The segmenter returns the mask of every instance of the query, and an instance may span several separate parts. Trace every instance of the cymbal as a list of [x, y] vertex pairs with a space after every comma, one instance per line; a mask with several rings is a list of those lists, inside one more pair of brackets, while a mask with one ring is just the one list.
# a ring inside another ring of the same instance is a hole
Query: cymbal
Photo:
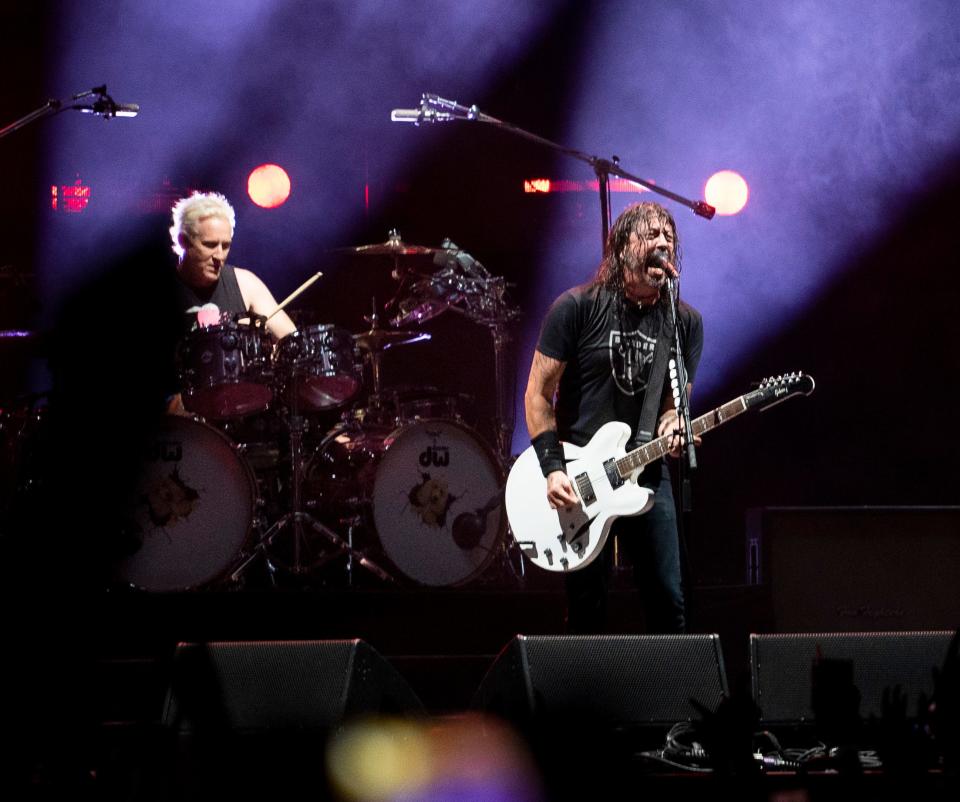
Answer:
[[424, 246], [406, 244], [401, 241], [388, 241], [384, 243], [338, 248], [334, 249], [333, 253], [348, 253], [366, 256], [388, 256], [392, 257], [411, 256], [431, 256], [441, 250]]
[[431, 256], [442, 249], [408, 244], [401, 240], [398, 232], [395, 229], [391, 231], [386, 242], [366, 245], [341, 247], [333, 249], [333, 253], [348, 253], [366, 256], [388, 256], [397, 258], [403, 256]]
[[391, 346], [414, 343], [420, 341], [430, 340], [431, 336], [428, 332], [407, 330], [394, 330], [373, 328], [369, 331], [353, 335], [354, 341], [361, 350], [374, 352], [387, 350]]

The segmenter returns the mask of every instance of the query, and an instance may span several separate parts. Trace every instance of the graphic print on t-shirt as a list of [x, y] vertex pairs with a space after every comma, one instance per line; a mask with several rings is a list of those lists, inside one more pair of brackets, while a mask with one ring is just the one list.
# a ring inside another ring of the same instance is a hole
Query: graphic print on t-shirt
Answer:
[[645, 391], [649, 378], [656, 343], [656, 339], [636, 330], [628, 332], [613, 330], [610, 334], [609, 349], [612, 374], [617, 386], [621, 392], [632, 396]]

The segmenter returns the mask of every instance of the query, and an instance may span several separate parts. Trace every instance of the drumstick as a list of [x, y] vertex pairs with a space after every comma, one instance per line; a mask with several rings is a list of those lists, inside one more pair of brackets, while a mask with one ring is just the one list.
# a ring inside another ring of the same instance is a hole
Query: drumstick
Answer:
[[275, 310], [263, 321], [266, 322], [283, 309], [289, 303], [297, 297], [322, 276], [323, 272], [318, 272], [306, 281], [279, 304]]

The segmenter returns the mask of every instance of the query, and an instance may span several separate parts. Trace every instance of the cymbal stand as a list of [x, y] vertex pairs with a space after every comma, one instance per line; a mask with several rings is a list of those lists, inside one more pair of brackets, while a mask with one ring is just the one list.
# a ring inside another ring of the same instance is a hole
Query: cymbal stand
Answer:
[[[515, 372], [513, 361], [507, 358], [508, 346], [513, 340], [506, 319], [501, 317], [485, 323], [493, 338], [494, 356], [496, 405], [494, 419], [497, 455], [505, 475], [512, 462], [512, 439], [515, 426]], [[511, 537], [501, 545], [499, 559], [509, 570], [515, 580], [521, 583], [525, 581], [525, 559], [522, 552]], [[507, 391], [507, 376], [513, 377], [509, 393]], [[512, 557], [514, 552], [517, 556], [516, 565]]]
[[[303, 437], [308, 427], [299, 409], [299, 377], [294, 373], [287, 385], [287, 413], [285, 421], [289, 432], [289, 442], [291, 470], [291, 492], [290, 511], [284, 515], [265, 532], [256, 548], [264, 552], [271, 572], [275, 571], [277, 562], [274, 542], [287, 532], [290, 538], [290, 560], [284, 567], [295, 575], [303, 575], [344, 554], [348, 555], [351, 574], [354, 563], [360, 565], [382, 580], [392, 582], [395, 578], [351, 546], [353, 544], [303, 510], [302, 488], [304, 477]], [[309, 555], [317, 537], [333, 549], [321, 552], [316, 558]]]
[[[505, 322], [500, 319], [487, 325], [493, 339], [494, 355], [496, 405], [494, 419], [497, 454], [502, 466], [508, 467], [511, 459], [512, 439], [515, 425], [515, 370], [506, 370], [513, 365], [510, 359], [508, 365], [507, 348], [513, 339]], [[506, 392], [507, 375], [514, 377], [509, 393]]]
[[[502, 278], [492, 276], [478, 263], [474, 262], [474, 270], [479, 271], [476, 278], [472, 283], [475, 291], [464, 294], [468, 299], [467, 314], [477, 323], [487, 328], [492, 337], [494, 352], [495, 406], [494, 421], [497, 455], [502, 471], [506, 474], [512, 463], [512, 439], [515, 426], [516, 365], [511, 357], [513, 350], [508, 348], [513, 339], [509, 324], [519, 316], [519, 312], [506, 301], [505, 294], [506, 284]], [[522, 584], [525, 580], [525, 558], [513, 539], [509, 537], [500, 547], [497, 559], [508, 568], [514, 579]]]
[[[384, 399], [382, 395], [381, 361], [384, 348], [378, 347], [371, 347], [365, 350], [369, 357], [372, 392], [368, 396], [366, 410], [368, 414], [373, 413], [379, 415], [384, 409]], [[380, 331], [379, 320], [375, 296], [372, 300], [372, 311], [370, 315], [363, 318], [372, 326], [368, 333], [372, 334]]]

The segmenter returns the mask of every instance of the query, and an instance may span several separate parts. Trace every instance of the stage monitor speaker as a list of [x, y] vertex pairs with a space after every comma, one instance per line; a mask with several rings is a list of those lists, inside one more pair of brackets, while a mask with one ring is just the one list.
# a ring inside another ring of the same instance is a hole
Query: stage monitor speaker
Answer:
[[852, 663], [853, 683], [860, 692], [860, 715], [864, 718], [874, 715], [879, 717], [882, 711], [882, 696], [884, 688], [900, 685], [908, 700], [908, 714], [914, 716], [919, 695], [922, 691], [929, 697], [933, 690], [933, 667], [942, 665], [953, 633], [949, 631], [906, 632], [794, 634], [754, 634], [750, 636], [750, 655], [752, 686], [755, 700], [760, 708], [762, 721], [768, 724], [808, 723], [813, 721], [812, 690], [813, 663], [818, 659]]
[[689, 700], [693, 698], [712, 711], [727, 692], [726, 674], [718, 635], [584, 636], [517, 636], [502, 650], [483, 679], [473, 699], [473, 706], [526, 725], [546, 721], [582, 720], [599, 726], [669, 725], [699, 716]]
[[910, 631], [950, 629], [960, 625], [960, 507], [815, 507], [806, 508], [758, 508], [747, 512], [747, 582], [767, 585], [770, 589], [775, 632]]
[[175, 653], [171, 683], [163, 716], [163, 723], [184, 733], [200, 729], [236, 733], [254, 733], [275, 730], [321, 731], [329, 729], [345, 719], [360, 714], [423, 714], [423, 705], [403, 678], [367, 642], [355, 640], [180, 643]]

